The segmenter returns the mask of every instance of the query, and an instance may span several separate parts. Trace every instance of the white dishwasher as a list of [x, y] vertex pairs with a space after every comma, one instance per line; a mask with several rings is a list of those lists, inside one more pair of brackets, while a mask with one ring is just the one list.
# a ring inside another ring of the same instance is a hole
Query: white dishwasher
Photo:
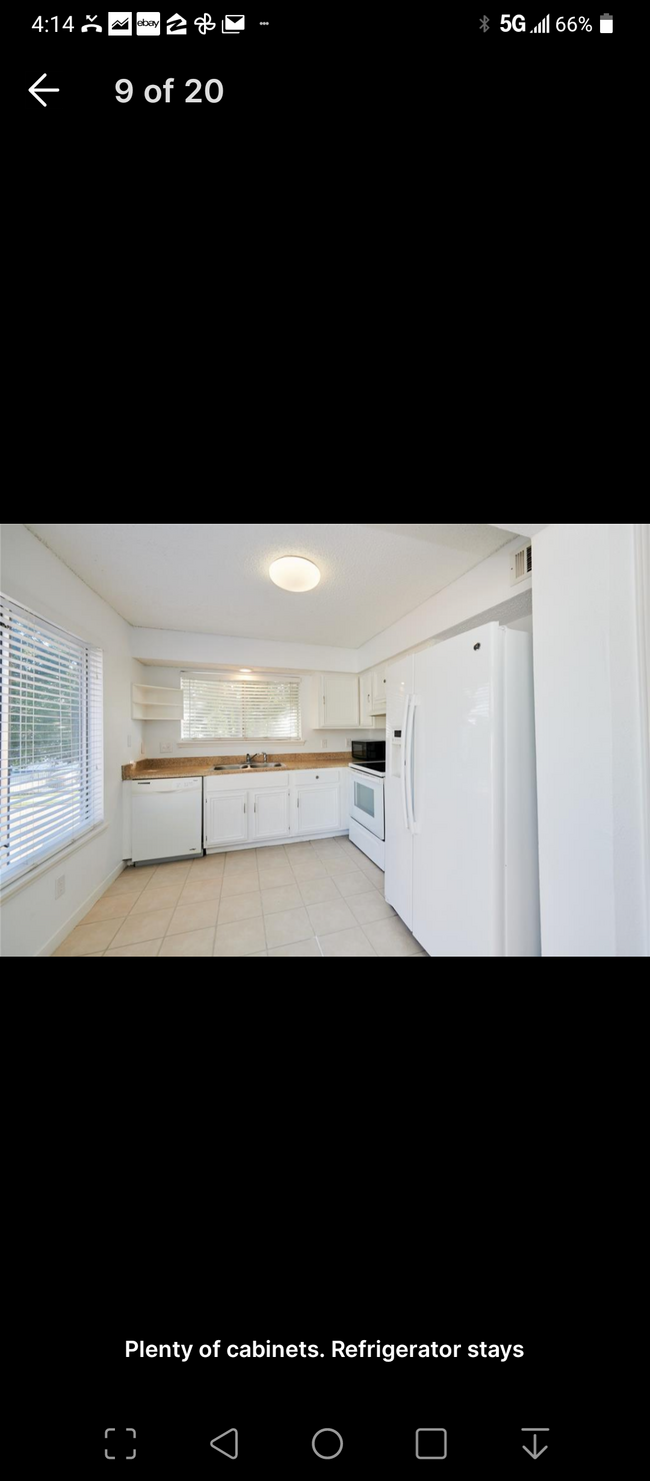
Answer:
[[131, 782], [132, 826], [132, 862], [159, 861], [202, 854], [202, 780], [199, 776]]

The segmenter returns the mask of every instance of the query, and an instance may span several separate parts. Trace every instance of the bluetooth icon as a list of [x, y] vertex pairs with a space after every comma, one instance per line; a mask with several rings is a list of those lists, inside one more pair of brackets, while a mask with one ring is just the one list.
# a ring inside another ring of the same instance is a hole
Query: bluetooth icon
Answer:
[[482, 30], [484, 34], [488, 31], [489, 27], [489, 18], [484, 15], [480, 24]]

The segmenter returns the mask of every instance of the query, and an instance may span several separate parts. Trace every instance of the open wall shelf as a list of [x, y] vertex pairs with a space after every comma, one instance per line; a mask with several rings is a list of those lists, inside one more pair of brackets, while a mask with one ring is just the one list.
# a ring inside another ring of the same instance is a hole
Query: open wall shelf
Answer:
[[132, 718], [142, 720], [167, 720], [174, 719], [183, 720], [183, 698], [181, 689], [177, 689], [143, 685], [134, 683], [132, 687]]

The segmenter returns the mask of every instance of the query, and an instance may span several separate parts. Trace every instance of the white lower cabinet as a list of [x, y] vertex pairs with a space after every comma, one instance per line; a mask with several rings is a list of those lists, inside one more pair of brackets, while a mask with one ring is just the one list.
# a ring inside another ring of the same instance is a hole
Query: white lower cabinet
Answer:
[[252, 817], [254, 838], [262, 840], [286, 837], [290, 831], [290, 794], [288, 788], [282, 788], [260, 791], [251, 794], [253, 809]]
[[341, 794], [341, 787], [348, 788], [348, 771], [319, 768], [281, 774], [264, 773], [255, 778], [255, 789], [241, 787], [245, 774], [204, 778], [204, 846], [208, 849], [228, 849], [275, 841], [289, 841], [298, 836], [315, 836], [347, 829], [349, 822], [347, 801]]
[[298, 785], [292, 789], [293, 806], [292, 813], [292, 832], [296, 834], [311, 834], [338, 829], [340, 825], [341, 808], [340, 803], [340, 787], [338, 783], [331, 785], [326, 783], [309, 786]]
[[205, 800], [205, 847], [212, 847], [228, 844], [239, 844], [248, 842], [248, 791], [231, 791], [223, 789], [207, 792]]

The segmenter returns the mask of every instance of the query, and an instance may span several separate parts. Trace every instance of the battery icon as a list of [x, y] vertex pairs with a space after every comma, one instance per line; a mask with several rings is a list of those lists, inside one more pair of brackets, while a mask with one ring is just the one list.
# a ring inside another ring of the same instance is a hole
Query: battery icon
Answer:
[[613, 15], [606, 13], [600, 16], [600, 33], [613, 33]]

